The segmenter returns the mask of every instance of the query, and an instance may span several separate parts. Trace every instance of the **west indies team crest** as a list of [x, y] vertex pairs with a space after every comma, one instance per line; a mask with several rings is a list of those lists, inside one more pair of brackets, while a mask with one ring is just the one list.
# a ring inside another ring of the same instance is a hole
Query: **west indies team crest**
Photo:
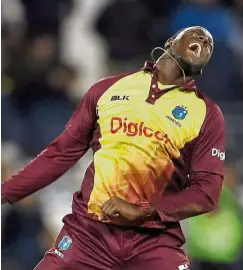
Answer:
[[72, 239], [68, 236], [64, 236], [60, 242], [59, 241], [58, 248], [60, 250], [67, 250], [70, 246], [72, 242]]
[[181, 120], [185, 119], [185, 118], [188, 113], [187, 109], [185, 108], [187, 107], [181, 106], [177, 106], [173, 109], [172, 114], [176, 119]]

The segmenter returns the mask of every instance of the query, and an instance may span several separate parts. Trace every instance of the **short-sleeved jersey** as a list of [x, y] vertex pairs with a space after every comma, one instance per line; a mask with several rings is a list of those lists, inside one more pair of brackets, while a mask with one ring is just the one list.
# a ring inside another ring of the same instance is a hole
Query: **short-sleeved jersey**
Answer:
[[[146, 200], [150, 201], [155, 193], [165, 193], [166, 197], [169, 193], [176, 193], [187, 188], [189, 181], [189, 175], [194, 172], [207, 172], [222, 175], [225, 155], [224, 121], [220, 109], [207, 97], [198, 91], [194, 81], [189, 81], [182, 87], [174, 85], [162, 85], [156, 80], [151, 63], [146, 63], [144, 68], [136, 72], [103, 79], [93, 86], [86, 95], [74, 114], [67, 126], [68, 133], [77, 141], [84, 141], [86, 137], [79, 137], [87, 128], [92, 137], [90, 144], [94, 152], [94, 161], [87, 169], [80, 191], [74, 194], [73, 211], [81, 215], [86, 214], [91, 218], [97, 219], [102, 215], [100, 207], [103, 203], [113, 196], [117, 196], [135, 204], [139, 200]], [[151, 221], [143, 226], [160, 227], [160, 221]], [[93, 125], [91, 133], [90, 125]]]

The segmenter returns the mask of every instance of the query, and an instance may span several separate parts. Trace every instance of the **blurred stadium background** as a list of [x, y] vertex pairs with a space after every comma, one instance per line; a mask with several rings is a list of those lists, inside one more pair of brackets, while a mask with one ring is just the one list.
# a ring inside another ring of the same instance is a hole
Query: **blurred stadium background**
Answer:
[[[243, 199], [243, 0], [194, 0], [188, 1], [172, 0], [25, 0], [2, 0], [2, 96], [1, 100], [2, 110], [2, 181], [29, 161], [62, 131], [72, 112], [87, 89], [97, 80], [104, 76], [135, 69], [141, 66], [146, 59], [150, 59], [150, 52], [154, 46], [161, 46], [168, 37], [181, 28], [193, 25], [201, 25], [211, 31], [215, 39], [215, 51], [210, 63], [198, 81], [199, 87], [221, 105], [227, 124], [227, 154], [225, 180], [225, 186], [219, 208], [215, 213], [188, 220], [182, 224], [188, 240], [186, 248], [193, 263], [193, 270], [223, 269], [243, 269], [243, 217], [242, 213]], [[42, 258], [44, 251], [50, 248], [62, 225], [61, 218], [71, 211], [72, 193], [78, 189], [85, 169], [92, 156], [90, 152], [78, 164], [61, 178], [57, 183], [11, 207], [6, 205], [2, 209], [2, 270], [30, 270]]]

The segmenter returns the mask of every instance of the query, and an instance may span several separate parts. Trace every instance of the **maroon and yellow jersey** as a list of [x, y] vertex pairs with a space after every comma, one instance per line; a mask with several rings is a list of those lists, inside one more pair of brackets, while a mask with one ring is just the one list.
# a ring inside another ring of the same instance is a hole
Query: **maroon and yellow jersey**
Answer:
[[[128, 75], [120, 79], [109, 87], [102, 95], [97, 102], [97, 121], [100, 131], [100, 139], [99, 137], [100, 149], [94, 153], [94, 185], [88, 203], [88, 212], [99, 216], [101, 213], [100, 206], [106, 201], [113, 196], [118, 196], [134, 204], [139, 200], [146, 200], [150, 201], [152, 196], [157, 192], [162, 192], [175, 171], [173, 160], [180, 158], [180, 151], [184, 148], [185, 144], [198, 137], [202, 125], [206, 115], [206, 106], [204, 101], [196, 96], [195, 91], [182, 91], [178, 87], [158, 85], [163, 94], [155, 97], [149, 96], [153, 93], [147, 93], [151, 83], [151, 74], [141, 71]], [[174, 90], [165, 91], [169, 88]]]
[[99, 81], [87, 92], [67, 125], [66, 130], [44, 151], [32, 162], [2, 186], [2, 194], [8, 201], [13, 202], [45, 186], [62, 174], [69, 168], [91, 147], [94, 153], [93, 161], [88, 168], [82, 183], [80, 192], [74, 193], [73, 210], [75, 214], [98, 220], [101, 215], [101, 205], [113, 196], [117, 196], [135, 204], [139, 200], [148, 200], [157, 210], [161, 219], [145, 222], [142, 226], [154, 227], [159, 228], [165, 222], [177, 222], [182, 219], [208, 211], [217, 203], [221, 188], [225, 155], [225, 134], [223, 117], [219, 108], [207, 97], [198, 91], [194, 81], [188, 81], [184, 86], [170, 85], [162, 85], [157, 81], [152, 64], [146, 63], [145, 67], [135, 72], [106, 78]]

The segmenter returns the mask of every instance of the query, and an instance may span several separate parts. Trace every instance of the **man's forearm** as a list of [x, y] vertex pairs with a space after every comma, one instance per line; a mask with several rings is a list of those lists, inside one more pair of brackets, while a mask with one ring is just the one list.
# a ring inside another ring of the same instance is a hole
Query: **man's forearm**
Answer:
[[88, 147], [84, 145], [70, 137], [67, 131], [65, 131], [51, 144], [40, 154], [23, 169], [22, 169], [12, 176], [6, 181], [2, 183], [2, 204], [6, 201], [13, 203], [41, 189], [55, 181], [59, 177], [63, 174], [78, 161], [81, 156], [87, 151]]
[[160, 194], [155, 194], [152, 199], [151, 204], [151, 210], [153, 215], [158, 214], [162, 222], [177, 222], [184, 219], [209, 212], [215, 209], [217, 205], [222, 187], [222, 176], [214, 174], [209, 174], [202, 172], [194, 175], [194, 177], [191, 181], [191, 185], [186, 190], [179, 192], [173, 196], [164, 196]]

